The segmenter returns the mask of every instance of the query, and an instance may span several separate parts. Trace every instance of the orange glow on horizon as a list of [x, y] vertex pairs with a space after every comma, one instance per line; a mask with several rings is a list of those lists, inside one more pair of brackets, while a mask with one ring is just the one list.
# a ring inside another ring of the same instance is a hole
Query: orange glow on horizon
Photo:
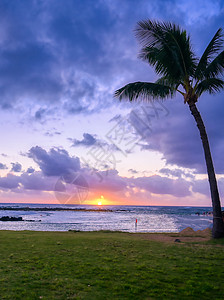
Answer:
[[105, 203], [105, 199], [103, 195], [101, 195], [100, 198], [97, 199], [97, 205], [100, 206], [104, 204], [105, 205], [104, 201]]

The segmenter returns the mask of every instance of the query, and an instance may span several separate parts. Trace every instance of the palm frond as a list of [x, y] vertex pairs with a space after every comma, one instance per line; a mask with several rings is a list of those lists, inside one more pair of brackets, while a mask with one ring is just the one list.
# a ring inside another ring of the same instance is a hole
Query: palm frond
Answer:
[[204, 73], [204, 77], [207, 78], [215, 77], [223, 74], [224, 70], [224, 51], [223, 51], [209, 64]]
[[151, 65], [155, 67], [157, 74], [168, 76], [173, 79], [177, 80], [182, 79], [189, 75], [190, 76], [192, 75], [195, 69], [196, 63], [196, 59], [193, 53], [191, 48], [189, 36], [187, 36], [186, 31], [181, 30], [180, 27], [172, 23], [166, 22], [156, 22], [148, 20], [139, 22], [136, 28], [136, 35], [143, 47], [140, 53], [140, 57], [145, 60]]
[[203, 92], [208, 92], [209, 94], [213, 94], [220, 91], [224, 88], [224, 81], [218, 78], [209, 78], [204, 80], [199, 83], [196, 89], [196, 93], [199, 97]]
[[201, 58], [195, 71], [195, 78], [201, 79], [204, 75], [204, 73], [212, 57], [221, 50], [223, 43], [223, 35], [222, 28], [219, 28], [210, 42], [204, 52]]
[[[148, 62], [151, 66], [155, 67], [155, 70], [157, 74], [166, 76], [167, 77], [174, 78], [177, 80], [178, 76], [179, 77], [181, 66], [178, 61], [179, 60], [175, 61], [169, 58], [168, 59], [167, 51], [164, 49], [160, 49], [153, 47], [148, 46], [143, 48], [142, 48], [139, 55], [139, 58], [143, 60]], [[172, 73], [169, 71], [172, 70]]]
[[176, 81], [172, 81], [169, 77], [164, 76], [160, 78], [154, 83], [164, 85], [170, 87], [172, 91], [173, 90], [177, 90], [178, 86], [182, 83], [181, 82], [180, 80], [179, 82], [175, 80]]
[[119, 98], [121, 100], [125, 98], [129, 99], [131, 101], [139, 99], [139, 98], [150, 101], [157, 99], [164, 99], [170, 96], [172, 97], [175, 91], [173, 90], [168, 86], [163, 85], [161, 84], [146, 82], [133, 82], [135, 83], [130, 83], [119, 89], [115, 92], [114, 96]]

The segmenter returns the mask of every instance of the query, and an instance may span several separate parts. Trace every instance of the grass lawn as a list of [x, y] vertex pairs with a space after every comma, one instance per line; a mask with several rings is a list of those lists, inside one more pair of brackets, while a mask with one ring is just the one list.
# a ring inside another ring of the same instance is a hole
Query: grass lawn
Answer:
[[136, 234], [104, 232], [60, 232], [0, 231], [0, 299], [98, 299], [212, 299], [223, 299], [224, 295], [224, 239], [216, 241], [179, 243], [154, 241], [144, 238], [144, 234]]

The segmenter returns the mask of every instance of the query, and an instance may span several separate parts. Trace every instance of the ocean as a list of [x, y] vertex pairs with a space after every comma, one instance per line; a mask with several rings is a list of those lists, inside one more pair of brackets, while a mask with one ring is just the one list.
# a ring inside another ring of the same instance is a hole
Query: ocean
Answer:
[[[178, 232], [187, 227], [191, 227], [195, 230], [202, 230], [208, 227], [212, 228], [212, 216], [206, 213], [212, 210], [208, 207], [200, 207], [142, 206], [104, 206], [80, 205], [66, 205], [26, 204], [5, 204], [0, 204], [0, 218], [4, 216], [15, 217], [22, 217], [24, 221], [0, 221], [0, 230], [23, 230], [46, 231], [66, 231], [70, 230], [85, 231], [94, 231], [105, 230], [129, 232]], [[137, 218], [137, 227], [136, 225]]]

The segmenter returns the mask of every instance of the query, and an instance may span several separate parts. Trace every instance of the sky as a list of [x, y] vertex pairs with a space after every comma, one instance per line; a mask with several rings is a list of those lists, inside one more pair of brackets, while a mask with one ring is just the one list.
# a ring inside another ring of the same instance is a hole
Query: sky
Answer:
[[[68, 0], [64, 1], [40, 0], [7, 1], [2, 0], [0, 4], [0, 79], [0, 203], [86, 204], [119, 205], [156, 205], [211, 206], [211, 202], [203, 152], [198, 130], [188, 108], [181, 97], [155, 103], [131, 103], [127, 101], [121, 102], [113, 96], [115, 90], [130, 82], [139, 81], [155, 81], [157, 77], [152, 68], [137, 58], [140, 48], [133, 32], [138, 21], [147, 19], [174, 22], [178, 24], [190, 34], [192, 47], [199, 57], [219, 27], [224, 27], [224, 2], [220, 0], [192, 0], [186, 1], [178, 0]], [[205, 94], [199, 99], [198, 106], [205, 124], [209, 138], [221, 197], [224, 198], [224, 164], [223, 160], [224, 146], [224, 93], [214, 95]]]

